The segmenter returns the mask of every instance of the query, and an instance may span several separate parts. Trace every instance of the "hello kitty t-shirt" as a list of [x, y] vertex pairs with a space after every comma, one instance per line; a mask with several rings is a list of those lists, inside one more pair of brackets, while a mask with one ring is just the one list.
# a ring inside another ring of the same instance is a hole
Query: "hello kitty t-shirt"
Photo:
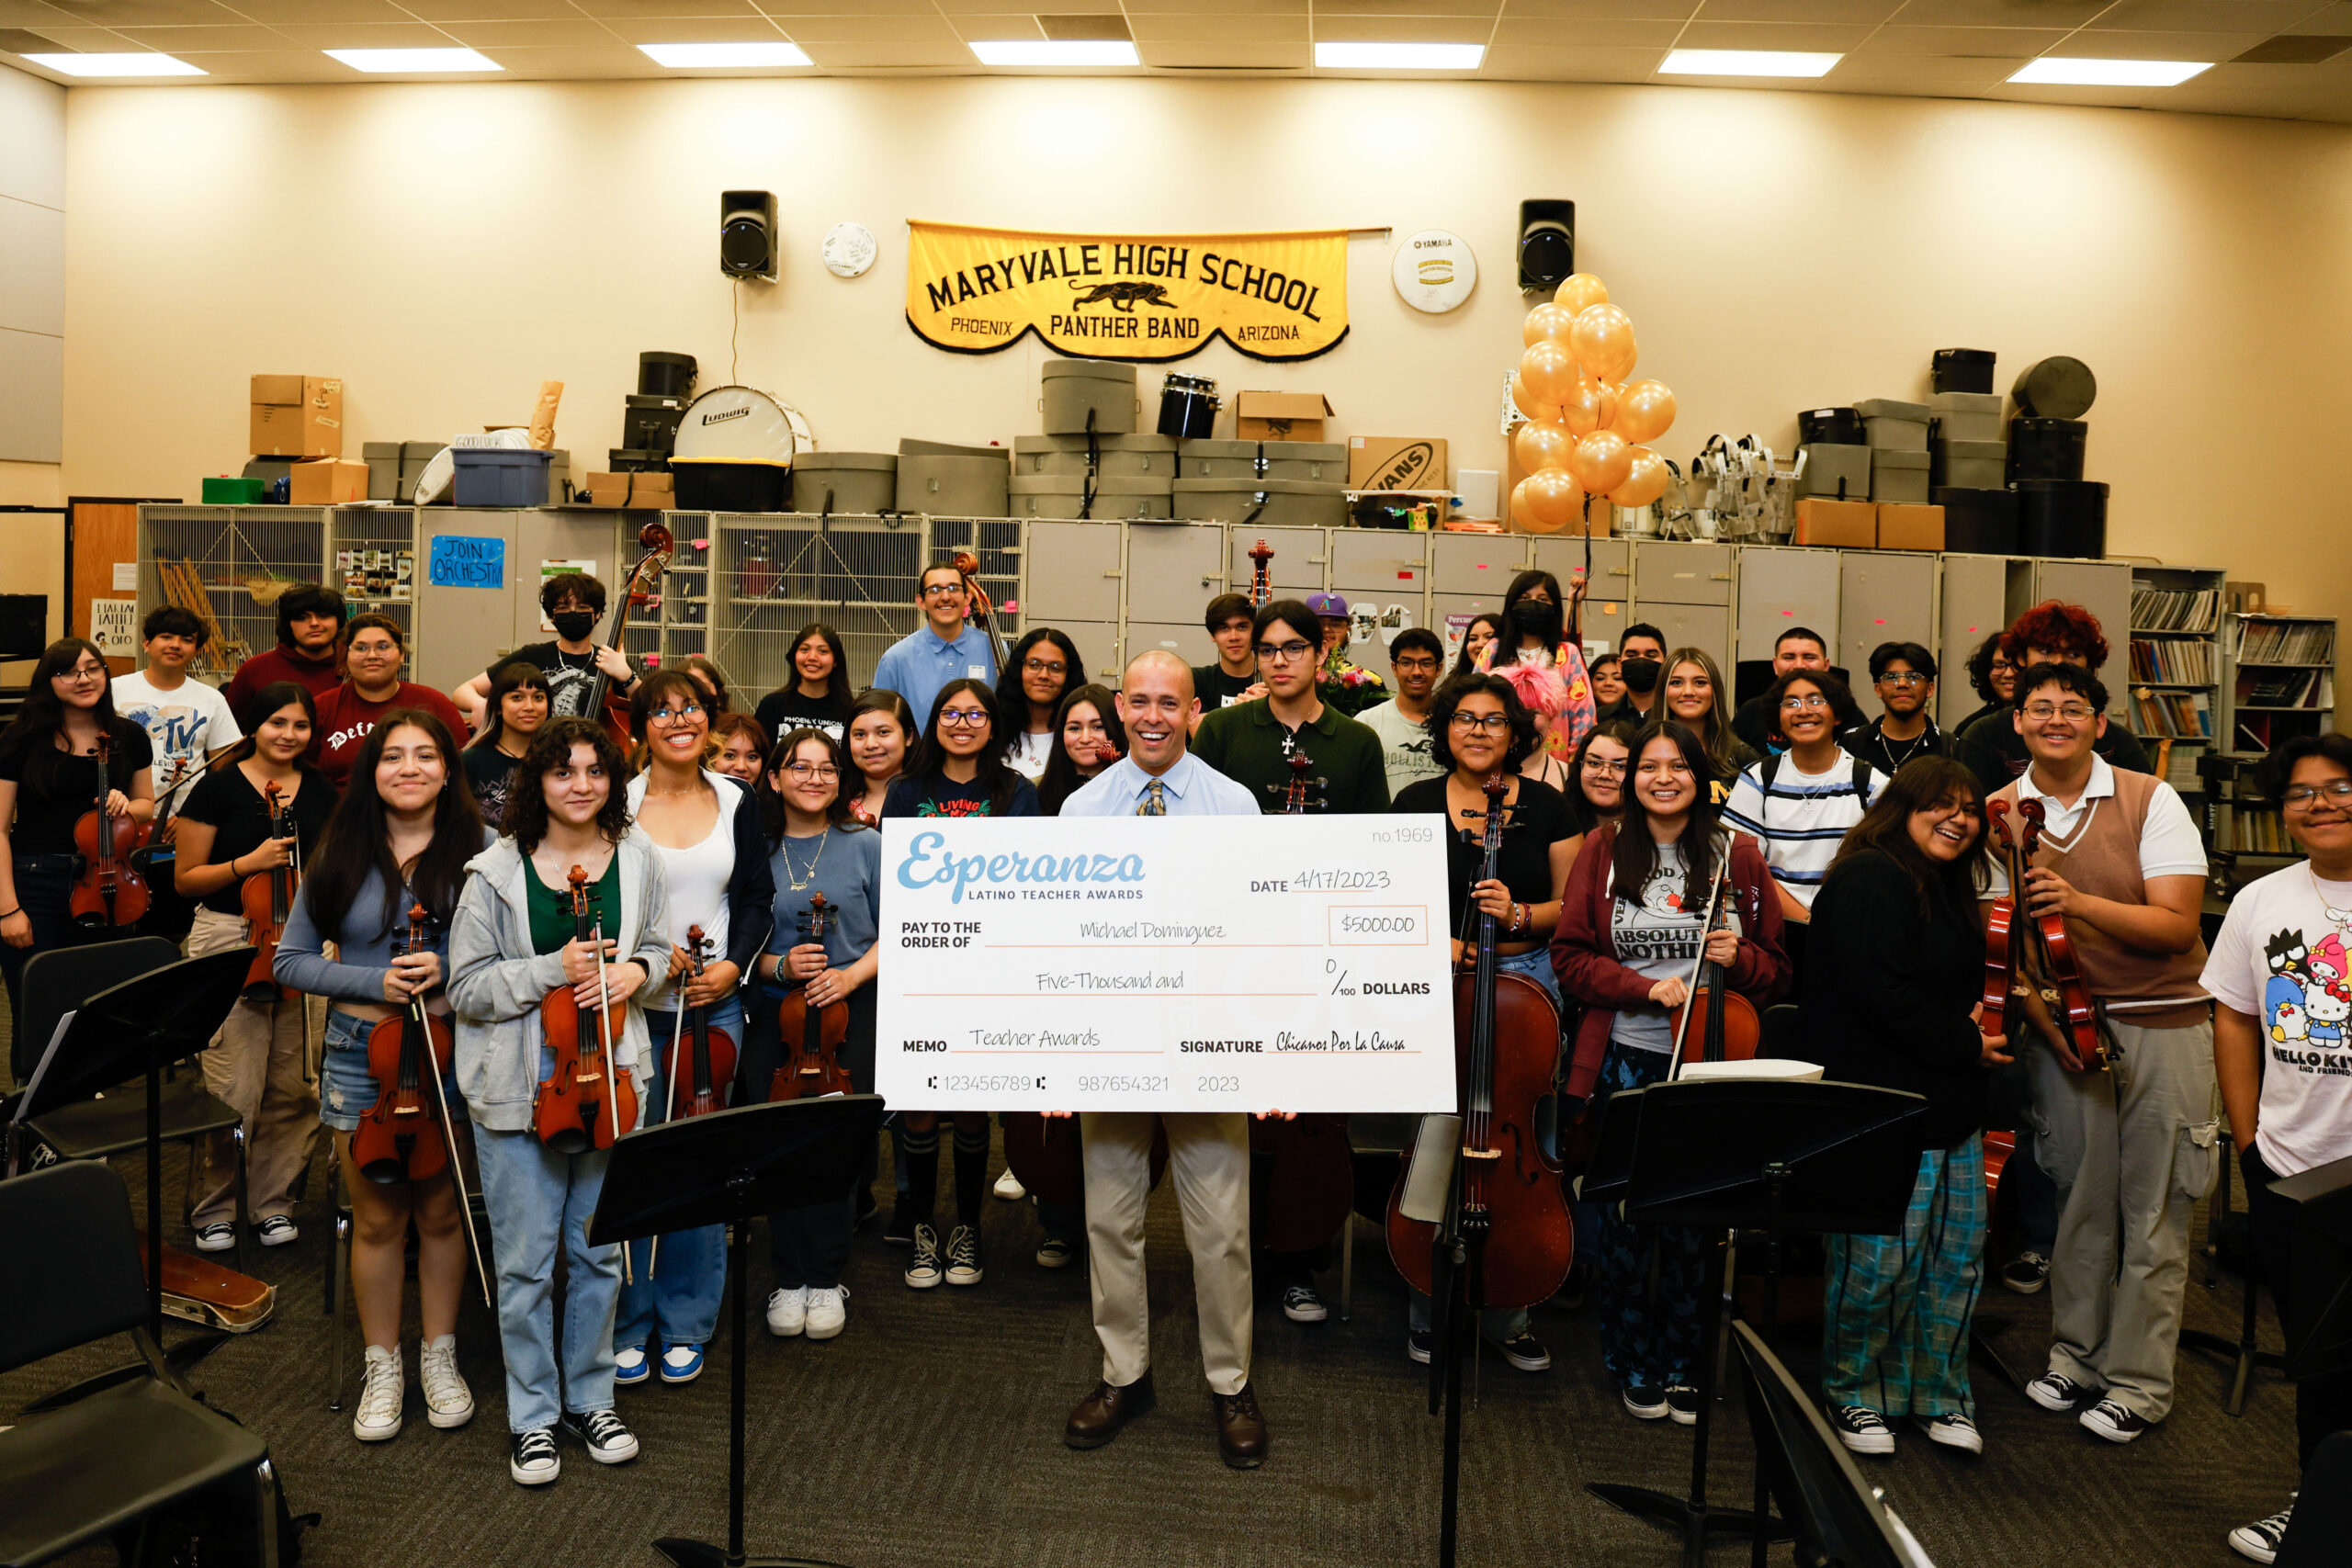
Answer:
[[2201, 978], [2201, 985], [2222, 1007], [2255, 1017], [2267, 1055], [2259, 1104], [2256, 1143], [2265, 1164], [2280, 1176], [2293, 1175], [2352, 1155], [2352, 884], [2320, 880], [2301, 862], [2247, 884], [2233, 899]]

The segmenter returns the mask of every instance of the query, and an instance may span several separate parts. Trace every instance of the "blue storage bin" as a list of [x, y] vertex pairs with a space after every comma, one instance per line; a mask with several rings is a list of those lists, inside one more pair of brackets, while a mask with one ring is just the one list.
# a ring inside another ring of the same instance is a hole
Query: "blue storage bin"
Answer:
[[455, 468], [452, 502], [458, 507], [502, 508], [536, 508], [546, 506], [548, 493], [548, 469], [553, 455], [549, 451], [530, 449], [453, 447]]

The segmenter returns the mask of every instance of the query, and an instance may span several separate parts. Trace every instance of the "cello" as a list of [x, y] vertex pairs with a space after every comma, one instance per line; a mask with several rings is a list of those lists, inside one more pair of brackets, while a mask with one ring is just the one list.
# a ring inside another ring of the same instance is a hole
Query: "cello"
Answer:
[[[656, 604], [655, 589], [673, 559], [675, 537], [659, 520], [648, 521], [639, 531], [638, 543], [644, 551], [626, 581], [601, 645], [620, 651], [630, 609]], [[598, 667], [592, 681], [584, 716], [601, 721], [626, 756], [634, 739], [629, 731], [628, 703], [612, 694], [610, 678]]]
[[[2097, 1072], [2112, 1066], [2097, 1013], [2079, 972], [2062, 915], [2031, 915], [2021, 902], [2032, 858], [2039, 849], [2045, 815], [2041, 800], [2026, 797], [2016, 807], [2023, 828], [2011, 832], [2007, 801], [1988, 801], [1986, 810], [2009, 877], [2010, 896], [1995, 901], [1987, 928], [1988, 975], [1997, 951], [2008, 968], [2005, 997], [2039, 998], [2056, 1036], [2061, 1062], [2070, 1071]], [[2010, 1033], [2030, 1016], [2021, 1005], [2007, 1017]]]
[[[286, 863], [246, 876], [240, 889], [241, 908], [249, 928], [249, 940], [255, 950], [242, 995], [245, 1001], [258, 1005], [271, 1005], [283, 999], [286, 992], [273, 978], [274, 960], [285, 925], [290, 916], [300, 876], [300, 844], [296, 841]], [[282, 795], [275, 781], [263, 785], [268, 838], [297, 840], [291, 795]]]
[[[554, 1055], [550, 1075], [537, 1086], [533, 1107], [533, 1132], [551, 1151], [568, 1156], [610, 1147], [623, 1133], [635, 1127], [639, 1109], [634, 1085], [613, 1060], [611, 1009], [601, 1001], [591, 1009], [579, 1003], [574, 984], [568, 980], [541, 998], [539, 1013], [544, 1041]], [[568, 901], [579, 942], [594, 944], [598, 986], [605, 980], [600, 918], [589, 895], [584, 867], [575, 864], [568, 874]]]
[[[779, 1024], [785, 1056], [773, 1076], [768, 1095], [770, 1101], [854, 1093], [850, 1075], [840, 1057], [848, 1032], [848, 1005], [845, 998], [811, 1007], [805, 983], [789, 992], [779, 1006]], [[821, 943], [836, 917], [821, 893], [812, 893], [809, 907], [796, 918], [796, 928], [804, 942]]]
[[111, 737], [101, 732], [96, 746], [98, 779], [94, 807], [76, 819], [73, 842], [83, 865], [71, 888], [69, 906], [74, 925], [91, 930], [130, 926], [145, 916], [150, 903], [150, 888], [132, 856], [144, 841], [145, 829], [127, 812], [109, 817], [106, 802], [110, 792]]
[[[1549, 1299], [1565, 1280], [1574, 1258], [1574, 1224], [1561, 1181], [1562, 1165], [1544, 1153], [1537, 1119], [1552, 1090], [1560, 1042], [1560, 1014], [1547, 992], [1532, 979], [1498, 971], [1496, 916], [1478, 908], [1474, 959], [1454, 976], [1454, 1025], [1462, 1131], [1458, 1187], [1470, 1308], [1519, 1308]], [[1386, 1216], [1387, 1249], [1399, 1272], [1426, 1296], [1439, 1294], [1438, 1252], [1448, 1243], [1443, 1226], [1406, 1218], [1401, 1212], [1409, 1166], [1392, 1190]], [[1496, 879], [1504, 834], [1510, 825], [1509, 782], [1499, 771], [1486, 782], [1481, 881]]]
[[[673, 1033], [665, 1121], [704, 1115], [726, 1109], [726, 1092], [736, 1076], [737, 1044], [726, 1031], [708, 1025], [707, 1007], [696, 1005], [678, 1009], [678, 1031]], [[687, 934], [691, 977], [701, 977], [711, 943], [699, 926], [691, 926]]]
[[968, 597], [968, 619], [981, 628], [988, 637], [1000, 671], [1004, 671], [1010, 660], [1009, 645], [992, 618], [994, 605], [978, 579], [980, 564], [976, 554], [968, 550], [957, 550], [950, 559], [962, 579]]

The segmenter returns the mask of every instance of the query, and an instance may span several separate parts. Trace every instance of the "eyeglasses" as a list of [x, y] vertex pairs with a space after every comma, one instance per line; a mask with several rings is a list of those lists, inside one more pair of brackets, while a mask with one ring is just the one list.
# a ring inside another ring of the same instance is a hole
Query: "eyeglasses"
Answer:
[[102, 682], [107, 679], [107, 671], [101, 668], [79, 667], [62, 673], [56, 678], [78, 682]]
[[989, 716], [981, 710], [944, 710], [940, 713], [938, 721], [943, 728], [977, 728], [988, 725]]
[[1606, 760], [1587, 756], [1582, 764], [1584, 773], [1618, 777], [1623, 776], [1628, 769], [1626, 759]]
[[1503, 714], [1474, 715], [1457, 711], [1450, 716], [1450, 728], [1465, 731], [1477, 730], [1491, 735], [1501, 735], [1510, 729], [1510, 721], [1508, 716]]
[[1805, 711], [1828, 708], [1829, 705], [1827, 698], [1817, 694], [1800, 696], [1784, 696], [1779, 706], [1784, 712]]
[[2096, 716], [2094, 710], [2086, 705], [2077, 703], [2055, 705], [2046, 703], [2036, 703], [2021, 710], [2029, 720], [2039, 723], [2046, 722], [2053, 718], [2063, 718], [2070, 723], [2080, 724], [2088, 722]]
[[1916, 687], [1927, 683], [1928, 677], [1915, 671], [1894, 672], [1890, 671], [1876, 677], [1877, 684], [1906, 688]]
[[2352, 778], [2336, 778], [2317, 786], [2304, 784], [2291, 785], [2283, 790], [2280, 797], [2282, 806], [2298, 808], [2307, 808], [2323, 795], [2332, 804], [2341, 806], [2352, 801]]
[[960, 582], [952, 584], [933, 584], [922, 586], [918, 596], [927, 598], [940, 598], [963, 595], [966, 591], [964, 585]]
[[703, 716], [705, 711], [699, 705], [688, 704], [683, 707], [675, 709], [665, 707], [655, 709], [648, 714], [649, 722], [665, 725], [678, 724]]
[[1427, 656], [1408, 657], [1392, 660], [1393, 668], [1400, 674], [1410, 672], [1434, 672], [1439, 667], [1439, 661]]
[[1058, 676], [1066, 674], [1068, 666], [1061, 661], [1046, 662], [1032, 657], [1025, 660], [1023, 668], [1025, 672]]
[[831, 763], [812, 763], [802, 761], [792, 761], [782, 770], [797, 783], [804, 783], [813, 779], [822, 782], [830, 782], [839, 779], [839, 769]]
[[1304, 640], [1295, 640], [1279, 645], [1259, 644], [1256, 652], [1261, 659], [1271, 662], [1284, 663], [1295, 661], [1318, 650]]

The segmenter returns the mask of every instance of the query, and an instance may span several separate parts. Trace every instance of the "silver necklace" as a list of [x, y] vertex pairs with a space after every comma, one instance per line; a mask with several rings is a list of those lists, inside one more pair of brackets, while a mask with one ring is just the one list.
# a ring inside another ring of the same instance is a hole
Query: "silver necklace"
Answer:
[[2352, 910], [2331, 906], [2321, 892], [2316, 874], [2307, 859], [2304, 863], [2307, 874], [2311, 881], [2315, 900], [2319, 903], [2324, 916], [2341, 935], [2352, 940]]
[[790, 890], [795, 892], [805, 891], [814, 880], [822, 853], [830, 835], [830, 826], [819, 834], [817, 850], [804, 875], [793, 859], [790, 838], [782, 840], [787, 872], [787, 880]]

